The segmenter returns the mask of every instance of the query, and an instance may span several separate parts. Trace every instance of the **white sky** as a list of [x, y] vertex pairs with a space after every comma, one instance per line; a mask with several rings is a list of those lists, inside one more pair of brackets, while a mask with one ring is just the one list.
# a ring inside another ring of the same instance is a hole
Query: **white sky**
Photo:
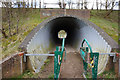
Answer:
[[[58, 3], [60, 1], [58, 0], [42, 0], [41, 1], [42, 9], [44, 7], [43, 2], [44, 1], [44, 3]], [[90, 10], [94, 2], [94, 9], [96, 9], [96, 0], [86, 0], [89, 4], [87, 6]], [[45, 8], [59, 8], [59, 5], [51, 4], [53, 5], [49, 4], [45, 6], [47, 7]], [[79, 1], [81, 2], [83, 0], [71, 0], [73, 2], [73, 3], [77, 3]], [[77, 4], [74, 4], [73, 7], [73, 9], [76, 9], [77, 8]], [[98, 2], [102, 1], [102, 3], [105, 3], [106, 0], [97, 0]], [[120, 7], [116, 6], [113, 8], [118, 10], [119, 8]], [[110, 1], [114, 1], [118, 2], [120, 0], [108, 0]], [[66, 2], [71, 1], [69, 0], [64, 0], [64, 1], [64, 2], [68, 3]], [[40, 0], [36, 0], [38, 3], [38, 5], [39, 5], [39, 2]], [[69, 8], [67, 3], [66, 7], [67, 8]], [[105, 9], [105, 7], [102, 7], [102, 9]], [[61, 0], [60, 0], [62, 3], [63, 0]], [[35, 0], [34, 0], [33, 0], [34, 3]], [[31, 3], [31, 0], [29, 0], [30, 1]], [[38, 6], [36, 6], [38, 7], [40, 6]], [[100, 5], [99, 4], [99, 6], [100, 6]]]
[[[86, 0], [88, 2], [88, 6], [87, 4], [88, 9], [91, 9], [94, 2], [94, 9], [96, 9], [96, 0]], [[59, 1], [59, 0], [41, 0], [41, 6], [43, 9], [44, 7], [43, 2], [44, 1], [44, 3], [58, 3]], [[46, 5], [46, 8], [59, 8], [59, 5], [55, 4], [57, 5], [53, 4], [50, 4]], [[3, 0], [4, 1], [29, 1], [31, 3], [32, 0]], [[40, 0], [33, 0], [34, 3], [36, 1], [37, 3], [37, 8], [39, 8], [39, 2]], [[71, 0], [72, 1], [73, 3], [77, 3], [79, 1], [81, 2], [82, 0]], [[74, 4], [73, 7], [73, 9], [77, 9], [77, 4]], [[106, 0], [97, 0], [98, 2], [102, 1], [102, 3], [105, 3]], [[120, 7], [116, 6], [113, 8], [118, 10], [119, 8]], [[108, 1], [113, 1], [117, 2], [120, 0], [110, 0]], [[65, 3], [67, 3], [69, 1], [71, 1], [69, 0], [64, 0]], [[66, 8], [70, 8], [68, 6], [68, 3], [66, 6]], [[102, 8], [103, 9], [105, 9], [104, 5]], [[60, 0], [62, 3], [63, 0]], [[85, 0], [83, 0], [84, 2]], [[0, 3], [0, 5], [1, 5], [1, 4]], [[99, 4], [99, 6], [100, 6], [100, 5]], [[80, 8], [81, 8], [81, 7], [80, 6]], [[109, 8], [110, 8], [110, 7], [109, 6]], [[2, 0], [1, 0], [1, 1], [2, 1]]]

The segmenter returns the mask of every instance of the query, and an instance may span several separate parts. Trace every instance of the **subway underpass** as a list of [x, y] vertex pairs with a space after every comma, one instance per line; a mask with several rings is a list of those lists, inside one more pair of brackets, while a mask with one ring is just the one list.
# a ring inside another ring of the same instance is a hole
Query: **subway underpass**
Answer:
[[[55, 51], [55, 47], [57, 46], [61, 46], [62, 40], [58, 38], [58, 32], [61, 30], [65, 30], [67, 33], [67, 37], [65, 41], [65, 47], [67, 48], [66, 51], [68, 51], [67, 54], [71, 60], [76, 60], [76, 66], [77, 67], [81, 68], [82, 66], [82, 59], [80, 59], [80, 62], [75, 59], [77, 59], [78, 56], [74, 56], [76, 52], [79, 53], [80, 51], [81, 44], [83, 40], [83, 39], [87, 39], [91, 46], [93, 51], [103, 53], [110, 53], [112, 50], [113, 49], [117, 47], [117, 46], [114, 40], [110, 37], [102, 30], [94, 24], [86, 20], [78, 18], [74, 16], [68, 16], [70, 15], [65, 16], [63, 15], [61, 16], [55, 16], [51, 18], [46, 20], [40, 24], [28, 35], [20, 46], [20, 48], [24, 49], [29, 54], [47, 54], [51, 52]], [[40, 72], [41, 67], [44, 63], [44, 61], [48, 58], [44, 56], [29, 56], [32, 68], [36, 73]], [[104, 71], [105, 68], [107, 63], [108, 63], [109, 57], [108, 55], [100, 55], [99, 59], [98, 70], [98, 74], [99, 74]], [[61, 69], [61, 72], [61, 73], [66, 74], [67, 70], [68, 69], [71, 69], [70, 66], [67, 68], [66, 67], [69, 65], [65, 65], [64, 68]], [[77, 73], [80, 75], [78, 76], [71, 76], [73, 78], [79, 78], [83, 72], [84, 71], [79, 71], [82, 73]], [[69, 76], [70, 77], [71, 73], [70, 75], [60, 75], [64, 78]], [[69, 53], [72, 53], [71, 56], [68, 55]], [[72, 75], [77, 75], [76, 73]], [[73, 48], [71, 50], [70, 46], [71, 47]], [[68, 62], [66, 61], [68, 63], [70, 62], [68, 61]], [[62, 71], [66, 71], [64, 72], [62, 72]], [[73, 64], [74, 65], [75, 67], [75, 64]], [[70, 48], [70, 52], [69, 51]], [[64, 69], [65, 67], [65, 70]], [[68, 70], [69, 71], [71, 70]]]

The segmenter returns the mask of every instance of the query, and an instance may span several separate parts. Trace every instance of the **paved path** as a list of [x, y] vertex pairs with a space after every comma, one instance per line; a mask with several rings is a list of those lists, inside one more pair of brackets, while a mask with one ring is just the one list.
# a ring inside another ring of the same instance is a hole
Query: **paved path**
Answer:
[[[60, 78], [83, 78], [82, 74], [83, 72], [83, 64], [80, 54], [78, 52], [74, 52], [76, 51], [72, 48], [68, 47], [66, 49], [67, 52], [66, 59], [65, 63], [64, 60], [61, 67], [61, 71]], [[50, 59], [50, 63], [49, 64], [45, 66], [44, 70], [41, 71], [39, 75], [40, 78], [48, 78], [49, 75], [54, 74], [53, 70], [54, 72], [54, 57], [51, 57]]]
[[82, 60], [79, 53], [73, 52], [69, 52], [68, 54], [67, 52], [66, 62], [63, 62], [61, 67], [61, 71], [60, 78], [83, 78], [82, 74], [83, 72], [83, 65]]

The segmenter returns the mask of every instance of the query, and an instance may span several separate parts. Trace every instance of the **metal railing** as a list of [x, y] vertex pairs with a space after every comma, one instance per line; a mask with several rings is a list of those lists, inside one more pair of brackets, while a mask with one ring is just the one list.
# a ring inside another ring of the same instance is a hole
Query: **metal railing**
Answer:
[[[82, 42], [82, 44], [80, 48], [80, 54], [83, 60], [84, 74], [85, 76], [87, 73], [87, 69], [89, 64], [90, 65], [92, 69], [92, 78], [95, 80], [97, 79], [98, 63], [99, 55], [104, 55], [115, 56], [113, 58], [113, 62], [116, 62], [116, 57], [119, 57], [119, 53], [104, 53], [94, 52], [93, 53], [92, 48], [86, 39], [85, 38]], [[85, 41], [87, 45], [86, 46], [88, 47], [84, 47]], [[119, 71], [120, 73], [120, 68]], [[119, 66], [120, 66], [120, 65], [119, 64]]]

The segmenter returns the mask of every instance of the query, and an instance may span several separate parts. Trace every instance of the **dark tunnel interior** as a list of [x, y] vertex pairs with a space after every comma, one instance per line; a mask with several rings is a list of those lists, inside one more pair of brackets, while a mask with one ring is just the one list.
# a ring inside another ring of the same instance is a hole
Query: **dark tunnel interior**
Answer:
[[77, 35], [75, 34], [78, 34], [79, 30], [78, 32], [80, 25], [79, 21], [81, 21], [76, 18], [70, 17], [60, 17], [55, 19], [54, 19], [47, 24], [50, 25], [50, 33], [54, 43], [57, 45], [60, 45], [62, 41], [62, 39], [59, 39], [58, 36], [58, 32], [61, 30], [65, 30], [67, 33], [67, 37], [65, 41], [66, 46], [67, 45], [71, 45], [72, 46], [77, 40]]

